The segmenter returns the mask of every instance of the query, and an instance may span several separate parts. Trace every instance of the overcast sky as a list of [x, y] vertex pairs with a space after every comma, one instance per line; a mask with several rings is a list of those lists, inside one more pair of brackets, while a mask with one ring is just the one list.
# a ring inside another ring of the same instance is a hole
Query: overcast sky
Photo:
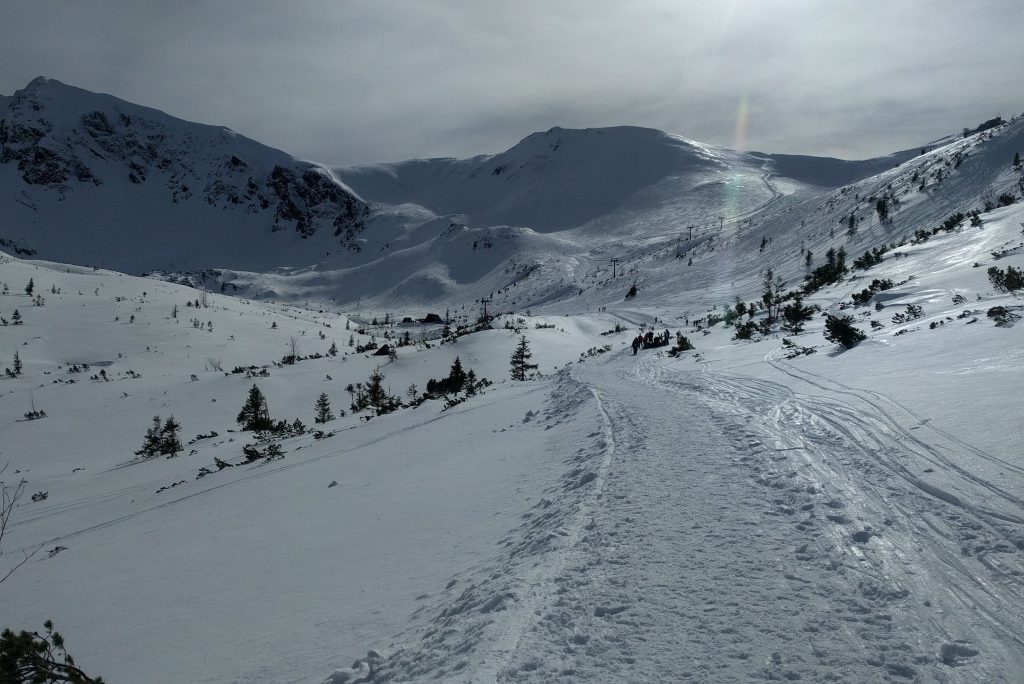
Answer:
[[[500, 152], [537, 129], [628, 124], [659, 128], [706, 142], [755, 150], [861, 158], [911, 148], [996, 115], [1010, 116], [1024, 111], [1024, 3], [1020, 0], [577, 0], [340, 0], [100, 1], [0, 0], [0, 93], [9, 95], [39, 74], [150, 106], [186, 119], [225, 126], [296, 155], [324, 162], [351, 163]], [[738, 135], [737, 118], [746, 109], [746, 136]]]

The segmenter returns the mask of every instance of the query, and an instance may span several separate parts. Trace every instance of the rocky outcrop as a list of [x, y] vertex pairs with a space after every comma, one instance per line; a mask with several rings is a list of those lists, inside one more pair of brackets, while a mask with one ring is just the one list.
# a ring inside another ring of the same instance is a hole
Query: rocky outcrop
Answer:
[[322, 231], [342, 246], [358, 250], [357, 239], [368, 213], [367, 205], [321, 167], [291, 157], [222, 128], [190, 123], [107, 96], [91, 93], [46, 79], [37, 79], [10, 98], [0, 98], [0, 165], [15, 165], [22, 183], [62, 201], [69, 193], [83, 193], [98, 185], [129, 182], [124, 187], [159, 185], [171, 204], [197, 202], [252, 216], [253, 231], [293, 231], [304, 240]]

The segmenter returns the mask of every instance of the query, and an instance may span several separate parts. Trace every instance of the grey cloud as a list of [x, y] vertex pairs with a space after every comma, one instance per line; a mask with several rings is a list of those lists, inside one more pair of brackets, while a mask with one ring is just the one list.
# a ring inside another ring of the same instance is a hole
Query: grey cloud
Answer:
[[8, 94], [40, 74], [158, 108], [183, 118], [223, 125], [303, 157], [338, 163], [383, 161], [422, 156], [461, 156], [500, 151], [536, 129], [626, 124], [653, 126], [715, 144], [731, 145], [740, 100], [749, 103], [748, 149], [861, 158], [915, 146], [997, 114], [1010, 115], [1022, 109], [1024, 45], [1017, 34], [1024, 23], [1024, 5], [1016, 1], [882, 0], [734, 0], [719, 2], [663, 0], [629, 3], [588, 0], [488, 2], [402, 0], [354, 1], [95, 2], [43, 1], [0, 5], [0, 92]]

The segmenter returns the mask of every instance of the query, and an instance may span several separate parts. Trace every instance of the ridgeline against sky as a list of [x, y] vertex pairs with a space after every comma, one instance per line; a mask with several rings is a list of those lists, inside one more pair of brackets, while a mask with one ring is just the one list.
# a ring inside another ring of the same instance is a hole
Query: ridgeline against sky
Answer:
[[863, 1], [741, 0], [713, 3], [679, 0], [621, 3], [569, 0], [565, 2], [467, 3], [457, 0], [338, 3], [313, 0], [290, 2], [163, 3], [107, 0], [99, 3], [44, 0], [32, 3], [6, 3], [0, 10], [0, 93], [9, 94], [40, 74], [152, 106], [187, 119], [224, 125], [266, 143], [309, 158], [344, 164], [436, 156], [466, 156], [505, 149], [529, 132], [554, 126], [585, 127], [624, 124], [650, 126], [722, 145], [773, 152], [864, 158], [919, 145], [993, 116], [1017, 114], [1022, 107], [1024, 47], [1017, 34], [1024, 23], [1024, 5], [1014, 0], [967, 3], [951, 0]]

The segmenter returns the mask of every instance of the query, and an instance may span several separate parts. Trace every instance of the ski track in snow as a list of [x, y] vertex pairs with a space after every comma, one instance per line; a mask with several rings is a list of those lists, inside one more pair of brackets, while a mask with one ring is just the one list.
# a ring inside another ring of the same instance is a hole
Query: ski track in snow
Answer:
[[[1015, 554], [1020, 539], [1021, 501], [968, 471], [902, 426], [888, 411], [903, 408], [877, 393], [856, 390], [797, 369], [769, 355], [769, 365], [820, 392], [802, 395], [781, 384], [668, 361], [656, 353], [634, 357], [621, 353], [608, 362], [577, 367], [562, 376], [552, 402], [577, 382], [589, 389], [598, 410], [588, 419], [602, 427], [586, 435], [597, 442], [576, 451], [587, 475], [574, 468], [561, 483], [583, 482], [588, 494], [539, 504], [545, 513], [524, 529], [505, 563], [483, 569], [492, 574], [442, 611], [437, 630], [427, 634], [428, 648], [401, 649], [378, 674], [379, 680], [522, 681], [574, 680], [597, 681], [986, 681], [1024, 668], [1021, 569]], [[929, 465], [947, 478], [933, 485], [912, 470]], [[466, 659], [453, 667], [448, 649], [458, 633]], [[575, 417], [583, 398], [575, 397], [572, 409], [555, 408], [547, 419]], [[986, 455], [950, 438], [972, 456]]]

